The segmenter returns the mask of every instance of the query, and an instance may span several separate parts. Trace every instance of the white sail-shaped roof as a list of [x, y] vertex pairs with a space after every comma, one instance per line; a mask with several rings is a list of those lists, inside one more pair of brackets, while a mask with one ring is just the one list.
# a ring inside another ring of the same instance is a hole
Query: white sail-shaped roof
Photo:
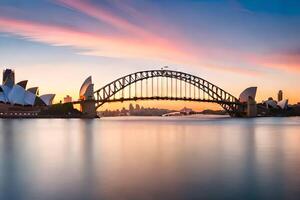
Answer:
[[86, 99], [86, 97], [92, 95], [88, 93], [91, 91], [89, 90], [88, 89], [92, 83], [92, 78], [90, 75], [84, 82], [81, 87], [80, 90], [80, 91], [79, 95], [80, 99]]
[[25, 91], [24, 101], [25, 105], [29, 105], [33, 106], [35, 102], [36, 96], [36, 95], [29, 91]]
[[283, 100], [278, 102], [277, 104], [280, 108], [284, 110], [285, 109], [287, 108], [288, 104], [288, 100], [286, 99]]
[[25, 90], [28, 82], [28, 80], [24, 80], [19, 82], [16, 84], [24, 88]]
[[12, 89], [9, 93], [8, 95], [8, 99], [11, 104], [15, 104], [24, 105], [25, 89], [22, 87], [18, 85], [14, 85]]
[[53, 100], [55, 96], [55, 94], [47, 94], [40, 96], [40, 100], [41, 98], [42, 100], [47, 106], [52, 105]]
[[6, 103], [7, 102], [6, 97], [5, 97], [3, 92], [0, 92], [0, 102]]
[[249, 97], [253, 99], [254, 100], [255, 100], [257, 89], [257, 87], [250, 87], [246, 89], [241, 93], [239, 98], [240, 102], [244, 103], [248, 101]]
[[40, 95], [38, 94], [39, 92], [39, 88], [37, 87], [33, 87], [26, 90], [29, 91], [36, 95]]
[[11, 90], [11, 88], [7, 86], [3, 85], [0, 85], [1, 90], [3, 94], [3, 96], [5, 100], [4, 103], [5, 101], [5, 103], [9, 101], [8, 96]]

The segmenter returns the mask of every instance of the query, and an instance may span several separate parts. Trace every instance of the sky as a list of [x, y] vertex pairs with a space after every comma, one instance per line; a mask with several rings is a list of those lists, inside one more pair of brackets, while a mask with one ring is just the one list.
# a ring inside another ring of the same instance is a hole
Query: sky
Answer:
[[[159, 69], [163, 66], [169, 66], [169, 69], [183, 71], [206, 79], [237, 97], [246, 88], [252, 86], [258, 86], [257, 102], [261, 102], [269, 97], [276, 98], [278, 90], [283, 90], [290, 103], [300, 102], [300, 1], [295, 0], [142, 0], [7, 0], [0, 0], [0, 64], [2, 68], [11, 68], [15, 70], [17, 80], [29, 80], [28, 86], [39, 86], [41, 93], [55, 93], [57, 102], [69, 93], [74, 99], [78, 99], [79, 88], [87, 76], [92, 75], [96, 90], [118, 78], [136, 71], [152, 69]], [[163, 106], [169, 108], [188, 106], [197, 109], [202, 109], [213, 106], [204, 104], [180, 102], [162, 102]], [[155, 106], [158, 102], [148, 102], [147, 105]]]

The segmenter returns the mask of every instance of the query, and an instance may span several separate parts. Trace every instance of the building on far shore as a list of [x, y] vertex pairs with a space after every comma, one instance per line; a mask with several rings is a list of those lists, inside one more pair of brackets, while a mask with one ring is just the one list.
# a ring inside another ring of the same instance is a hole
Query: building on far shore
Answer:
[[64, 98], [64, 103], [71, 103], [72, 101], [72, 97], [68, 95], [65, 97]]
[[283, 99], [283, 91], [281, 90], [279, 90], [278, 95], [278, 102], [282, 101]]

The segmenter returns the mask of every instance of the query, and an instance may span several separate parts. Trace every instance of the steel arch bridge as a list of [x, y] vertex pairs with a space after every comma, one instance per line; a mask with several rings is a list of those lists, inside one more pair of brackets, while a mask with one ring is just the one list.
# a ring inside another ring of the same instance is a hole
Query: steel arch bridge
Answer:
[[187, 73], [176, 71], [161, 69], [163, 70], [156, 70], [140, 71], [124, 76], [113, 81], [94, 92], [94, 100], [96, 109], [108, 102], [117, 102], [141, 100], [176, 100], [200, 102], [210, 102], [219, 104], [231, 116], [240, 116], [239, 109], [241, 104], [237, 98], [219, 87], [201, 78]]

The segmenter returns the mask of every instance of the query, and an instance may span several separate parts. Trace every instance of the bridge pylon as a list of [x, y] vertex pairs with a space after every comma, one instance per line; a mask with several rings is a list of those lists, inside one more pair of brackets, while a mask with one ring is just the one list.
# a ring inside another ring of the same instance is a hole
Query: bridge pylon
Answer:
[[81, 102], [80, 103], [80, 109], [82, 113], [84, 118], [96, 118], [98, 117], [95, 104], [95, 100], [85, 100]]
[[79, 94], [80, 104], [80, 109], [82, 113], [84, 118], [95, 118], [99, 117], [97, 115], [96, 109], [97, 111], [96, 104], [95, 106], [96, 102], [93, 94], [94, 92], [94, 85], [92, 82], [92, 78], [90, 75], [84, 82], [81, 87], [80, 90]]

